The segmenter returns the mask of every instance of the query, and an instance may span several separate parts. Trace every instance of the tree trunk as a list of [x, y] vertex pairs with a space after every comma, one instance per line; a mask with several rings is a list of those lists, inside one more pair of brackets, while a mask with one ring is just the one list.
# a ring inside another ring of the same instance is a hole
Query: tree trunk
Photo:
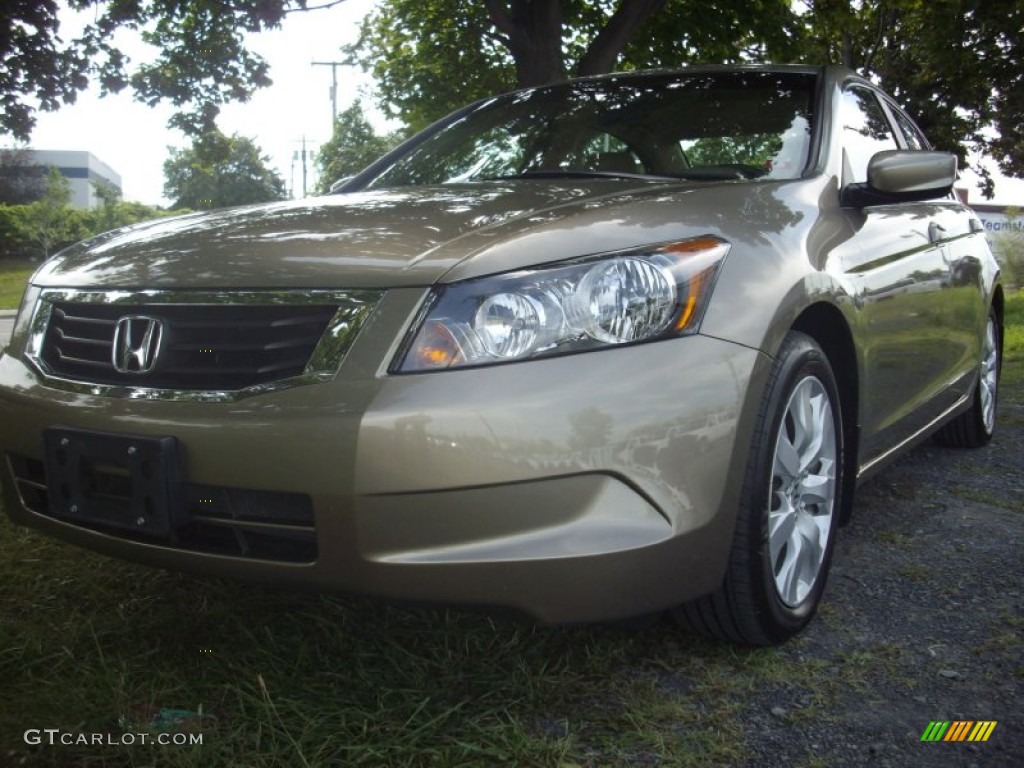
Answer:
[[557, 0], [485, 0], [490, 19], [496, 28], [503, 34], [516, 65], [518, 86], [524, 87], [555, 82], [566, 79], [567, 73], [562, 54], [562, 27], [563, 17], [561, 3]]
[[618, 57], [629, 41], [649, 18], [663, 9], [667, 0], [622, 0], [613, 16], [591, 43], [577, 67], [577, 75], [584, 76], [602, 74], [612, 71]]

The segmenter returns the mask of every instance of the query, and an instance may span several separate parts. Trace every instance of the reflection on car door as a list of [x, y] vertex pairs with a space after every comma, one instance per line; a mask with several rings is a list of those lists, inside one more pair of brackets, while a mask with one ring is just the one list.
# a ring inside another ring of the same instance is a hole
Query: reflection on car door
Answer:
[[[913, 435], [955, 404], [969, 385], [963, 366], [977, 342], [971, 340], [975, 323], [954, 308], [952, 247], [968, 233], [969, 223], [961, 206], [950, 199], [874, 206], [860, 210], [845, 211], [857, 247], [843, 249], [841, 267], [849, 280], [859, 311], [857, 332], [862, 351], [861, 461], [864, 465], [884, 450]], [[890, 126], [872, 90], [856, 87], [846, 90], [841, 108], [845, 163], [843, 184], [866, 181], [868, 159], [879, 151], [898, 148]], [[963, 312], [972, 311], [965, 296]]]

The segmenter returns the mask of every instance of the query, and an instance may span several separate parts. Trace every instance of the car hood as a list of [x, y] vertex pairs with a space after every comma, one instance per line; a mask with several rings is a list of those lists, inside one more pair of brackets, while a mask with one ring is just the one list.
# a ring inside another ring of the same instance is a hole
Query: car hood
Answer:
[[[40, 286], [78, 288], [380, 288], [428, 285], [444, 279], [460, 279], [605, 250], [667, 240], [678, 235], [682, 217], [679, 196], [688, 197], [692, 209], [695, 189], [687, 183], [608, 180], [573, 182], [530, 181], [409, 188], [363, 192], [233, 209], [153, 221], [100, 235], [63, 251], [35, 275]], [[718, 198], [711, 185], [700, 188], [699, 197]], [[730, 185], [736, 193], [742, 185]]]

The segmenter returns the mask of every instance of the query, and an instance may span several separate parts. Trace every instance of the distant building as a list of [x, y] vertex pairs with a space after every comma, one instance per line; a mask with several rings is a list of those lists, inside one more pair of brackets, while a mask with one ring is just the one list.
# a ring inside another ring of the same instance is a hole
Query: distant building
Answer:
[[1017, 212], [1012, 219], [1007, 215], [1007, 211], [1010, 206], [985, 204], [975, 204], [970, 207], [977, 213], [983, 224], [987, 233], [991, 235], [1012, 231], [1020, 232], [1024, 231], [1024, 206], [1012, 206], [1017, 208]]
[[121, 176], [108, 165], [87, 151], [41, 150], [28, 150], [34, 164], [46, 166], [55, 166], [69, 182], [71, 193], [71, 205], [80, 208], [91, 208], [100, 204], [100, 200], [95, 193], [93, 182], [101, 182], [111, 185], [120, 193], [122, 188]]
[[[973, 204], [972, 208], [977, 213], [983, 224], [989, 240], [997, 256], [1007, 256], [1003, 251], [1008, 248], [1019, 249], [1019, 245], [1024, 234], [1024, 207], [986, 204]], [[1010, 207], [1015, 210], [1009, 212]]]

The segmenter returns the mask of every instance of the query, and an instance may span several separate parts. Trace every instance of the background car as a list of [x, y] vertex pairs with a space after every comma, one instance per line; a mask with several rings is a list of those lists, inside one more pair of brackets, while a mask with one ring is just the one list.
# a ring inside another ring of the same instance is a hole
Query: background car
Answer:
[[182, 217], [114, 232], [66, 250], [34, 275], [0, 369], [0, 439], [6, 507], [12, 519], [103, 552], [165, 567], [403, 599], [506, 608], [548, 623], [610, 620], [670, 609], [686, 627], [750, 645], [777, 643], [797, 633], [814, 614], [824, 589], [837, 527], [852, 513], [855, 484], [932, 432], [954, 445], [980, 446], [994, 431], [1003, 303], [997, 268], [977, 217], [952, 194], [956, 158], [936, 151], [888, 96], [847, 70], [831, 67], [738, 67], [614, 75], [510, 93], [474, 104], [431, 127], [341, 185], [336, 196]]

